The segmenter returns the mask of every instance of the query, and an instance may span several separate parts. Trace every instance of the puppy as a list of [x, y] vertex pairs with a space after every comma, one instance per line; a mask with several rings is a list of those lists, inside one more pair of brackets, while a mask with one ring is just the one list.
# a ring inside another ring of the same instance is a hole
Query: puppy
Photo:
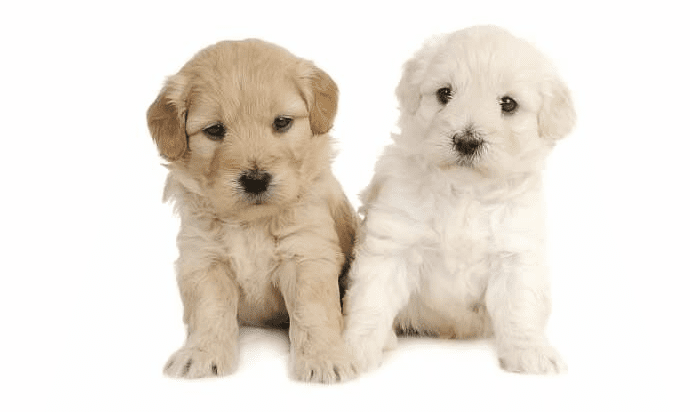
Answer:
[[182, 222], [178, 237], [179, 258], [176, 263], [177, 277], [183, 303], [187, 336], [185, 344], [171, 356], [163, 371], [172, 377], [197, 378], [229, 374], [238, 364], [238, 325], [289, 324], [291, 373], [295, 379], [330, 383], [353, 373], [342, 339], [342, 320], [338, 280], [349, 265], [358, 219], [331, 170], [331, 139], [326, 133], [331, 129], [336, 111], [338, 88], [326, 72], [278, 47], [255, 39], [235, 42], [220, 42], [201, 51], [169, 79], [147, 113], [148, 127], [169, 170], [164, 198], [173, 202]]
[[545, 262], [541, 173], [547, 156], [556, 141], [570, 132], [576, 118], [568, 89], [545, 58], [529, 44], [496, 27], [473, 27], [436, 39], [426, 44], [405, 66], [397, 92], [400, 104], [400, 132], [378, 161], [372, 181], [362, 196], [364, 221], [350, 277], [351, 284], [345, 299], [345, 339], [357, 353], [358, 368], [363, 370], [380, 364], [383, 346], [394, 344], [393, 326], [396, 330], [452, 338], [495, 337], [500, 365], [508, 371], [531, 373], [563, 372], [567, 367], [545, 336], [544, 328], [550, 311], [550, 289]]

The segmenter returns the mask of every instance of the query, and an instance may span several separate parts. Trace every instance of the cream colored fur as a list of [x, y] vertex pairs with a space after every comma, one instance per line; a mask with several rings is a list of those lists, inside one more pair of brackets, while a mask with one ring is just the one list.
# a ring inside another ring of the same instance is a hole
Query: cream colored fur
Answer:
[[[359, 370], [365, 370], [379, 365], [384, 347], [394, 343], [393, 329], [447, 337], [467, 338], [495, 336], [498, 357], [503, 368], [509, 371], [532, 373], [564, 372], [566, 365], [545, 336], [544, 329], [550, 310], [550, 288], [545, 259], [542, 186], [541, 177], [545, 159], [557, 139], [567, 135], [576, 119], [568, 91], [549, 62], [529, 44], [496, 27], [473, 27], [430, 40], [406, 65], [397, 92], [400, 102], [400, 135], [393, 135], [394, 143], [386, 148], [377, 164], [373, 180], [362, 196], [365, 219], [350, 276], [352, 282], [345, 299], [346, 342], [357, 352]], [[458, 151], [455, 141], [468, 129], [482, 144], [472, 157]], [[518, 102], [515, 112], [502, 112], [501, 99], [508, 96]], [[443, 87], [453, 91], [446, 105], [442, 103], [438, 95]]]
[[[170, 79], [148, 111], [149, 127], [161, 153], [170, 163], [164, 198], [173, 202], [182, 222], [177, 241], [180, 254], [176, 267], [187, 329], [187, 341], [167, 362], [164, 373], [176, 377], [194, 378], [226, 375], [238, 365], [238, 332], [240, 324], [271, 325], [289, 321], [291, 375], [304, 381], [331, 382], [353, 375], [352, 364], [342, 340], [342, 322], [338, 278], [350, 259], [358, 220], [330, 168], [332, 155], [330, 137], [326, 134], [332, 125], [337, 105], [337, 86], [325, 72], [279, 47], [256, 40], [221, 42], [201, 51]], [[271, 174], [265, 192], [255, 196], [243, 184], [243, 176], [259, 171]], [[274, 125], [279, 116], [293, 119], [290, 127], [280, 132]], [[224, 133], [220, 138], [209, 133], [209, 126], [222, 124]]]

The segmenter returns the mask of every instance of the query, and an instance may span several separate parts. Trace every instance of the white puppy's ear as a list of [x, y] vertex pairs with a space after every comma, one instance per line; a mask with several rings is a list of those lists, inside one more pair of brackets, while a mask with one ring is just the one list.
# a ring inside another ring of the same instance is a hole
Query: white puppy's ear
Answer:
[[188, 92], [188, 83], [185, 76], [179, 74], [169, 78], [157, 97], [147, 111], [147, 120], [150, 133], [155, 142], [162, 157], [169, 161], [174, 161], [180, 158], [187, 151], [187, 137], [185, 128], [187, 107], [186, 103]]
[[559, 139], [566, 136], [571, 131], [574, 126], [576, 118], [575, 111], [570, 92], [565, 84], [561, 79], [554, 77], [553, 81], [548, 82], [542, 94], [543, 100], [542, 106], [537, 115], [539, 135], [543, 138], [554, 139]]
[[329, 75], [308, 61], [301, 61], [298, 67], [298, 80], [301, 91], [308, 107], [310, 124], [313, 135], [325, 134], [332, 128], [337, 110], [338, 96], [338, 89], [336, 84]]
[[426, 66], [423, 61], [418, 60], [416, 56], [406, 62], [403, 68], [403, 73], [400, 81], [396, 89], [396, 94], [400, 104], [401, 109], [410, 114], [415, 114], [421, 100], [421, 93], [420, 86]]
[[422, 96], [421, 85], [431, 61], [441, 44], [445, 41], [446, 36], [437, 36], [425, 42], [421, 49], [416, 52], [413, 57], [404, 64], [401, 79], [396, 89], [396, 94], [399, 101], [401, 110], [409, 113], [414, 114], [419, 106]]

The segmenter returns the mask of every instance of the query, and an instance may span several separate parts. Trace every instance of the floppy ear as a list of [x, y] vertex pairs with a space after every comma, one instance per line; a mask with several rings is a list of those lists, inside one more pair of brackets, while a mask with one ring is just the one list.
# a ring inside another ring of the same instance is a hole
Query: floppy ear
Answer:
[[401, 109], [411, 114], [415, 113], [421, 100], [421, 92], [420, 87], [426, 65], [416, 56], [407, 61], [404, 65], [401, 79], [396, 89], [396, 94], [400, 104]]
[[404, 64], [401, 79], [396, 89], [396, 94], [398, 98], [401, 109], [411, 114], [415, 113], [420, 103], [422, 97], [421, 84], [425, 75], [431, 59], [441, 43], [445, 40], [446, 36], [436, 36], [426, 41], [420, 50], [419, 50]]
[[169, 79], [147, 111], [147, 119], [149, 130], [155, 142], [162, 157], [169, 161], [174, 161], [183, 156], [187, 149], [187, 137], [185, 128], [186, 118], [186, 82], [184, 76], [176, 75]]
[[303, 61], [300, 66], [300, 70], [299, 79], [301, 88], [307, 90], [302, 90], [309, 110], [309, 117], [311, 129], [314, 135], [326, 134], [332, 127], [337, 109], [338, 97], [338, 87], [329, 75], [309, 62]]
[[538, 127], [540, 137], [551, 139], [559, 139], [566, 136], [574, 127], [576, 116], [574, 107], [570, 93], [564, 82], [558, 78], [554, 78], [548, 85], [543, 93], [543, 101], [542, 106], [537, 115]]

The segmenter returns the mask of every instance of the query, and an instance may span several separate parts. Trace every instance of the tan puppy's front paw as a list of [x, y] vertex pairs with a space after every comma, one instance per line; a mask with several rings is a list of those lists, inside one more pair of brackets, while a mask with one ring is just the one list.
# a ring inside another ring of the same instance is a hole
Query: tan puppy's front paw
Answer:
[[231, 344], [222, 344], [221, 343], [206, 345], [191, 345], [187, 344], [174, 353], [167, 362], [163, 372], [171, 377], [192, 379], [223, 376], [231, 373], [235, 369], [237, 356], [235, 346]]
[[357, 376], [358, 374], [355, 364], [354, 357], [343, 347], [337, 347], [325, 351], [313, 354], [292, 354], [292, 369], [293, 377], [298, 380], [307, 382], [326, 383], [326, 384], [347, 381]]
[[533, 346], [525, 348], [512, 348], [502, 351], [499, 355], [499, 361], [502, 368], [507, 371], [512, 372], [535, 374], [552, 374], [563, 373], [567, 371], [567, 366], [553, 346]]

